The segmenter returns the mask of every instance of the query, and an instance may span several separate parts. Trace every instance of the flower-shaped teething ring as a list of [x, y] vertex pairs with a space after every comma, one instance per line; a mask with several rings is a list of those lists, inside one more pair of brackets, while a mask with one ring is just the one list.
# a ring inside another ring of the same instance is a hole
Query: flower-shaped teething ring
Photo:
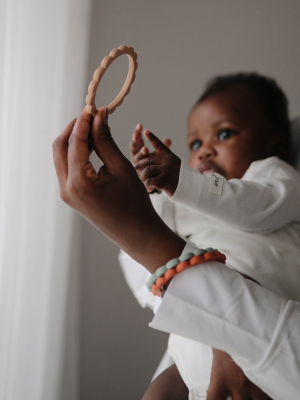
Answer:
[[107, 69], [115, 59], [122, 55], [127, 55], [129, 60], [129, 69], [127, 77], [125, 82], [121, 90], [115, 99], [107, 106], [109, 115], [113, 113], [117, 107], [121, 105], [123, 101], [125, 96], [130, 92], [131, 86], [135, 79], [135, 73], [137, 69], [138, 65], [137, 61], [137, 53], [135, 53], [133, 47], [129, 47], [124, 45], [122, 45], [117, 48], [113, 49], [108, 56], [103, 59], [99, 68], [98, 67], [93, 76], [93, 79], [89, 85], [88, 90], [88, 94], [86, 98], [86, 111], [90, 114], [95, 115], [97, 110], [95, 102], [95, 99], [98, 86], [104, 74]]

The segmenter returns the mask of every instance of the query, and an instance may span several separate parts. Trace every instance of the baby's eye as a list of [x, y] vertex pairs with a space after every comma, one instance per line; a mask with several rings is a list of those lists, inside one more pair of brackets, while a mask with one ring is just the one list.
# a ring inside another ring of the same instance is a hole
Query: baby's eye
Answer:
[[194, 140], [194, 141], [190, 143], [189, 147], [191, 151], [196, 151], [201, 147], [202, 143], [200, 140]]
[[226, 140], [230, 138], [236, 134], [237, 132], [235, 130], [229, 129], [223, 129], [218, 132], [218, 139], [222, 141]]

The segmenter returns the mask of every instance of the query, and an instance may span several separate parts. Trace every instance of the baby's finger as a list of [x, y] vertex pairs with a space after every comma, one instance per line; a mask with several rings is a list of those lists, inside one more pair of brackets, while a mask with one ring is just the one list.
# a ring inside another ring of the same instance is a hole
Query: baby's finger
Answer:
[[161, 140], [148, 130], [145, 130], [144, 133], [145, 136], [150, 142], [155, 149], [160, 151], [162, 153], [160, 154], [165, 154], [169, 153], [169, 149]]
[[147, 147], [145, 146], [143, 146], [139, 152], [133, 157], [132, 158], [132, 164], [134, 164], [140, 160], [142, 159], [149, 154], [149, 151]]
[[132, 157], [136, 155], [141, 149], [144, 145], [144, 142], [141, 134], [142, 132], [143, 126], [140, 124], [139, 123], [136, 127], [132, 137], [132, 139], [130, 143], [130, 150]]
[[165, 139], [163, 139], [162, 142], [163, 143], [169, 148], [171, 147], [172, 143], [171, 139], [167, 138]]
[[161, 174], [161, 167], [154, 165], [148, 165], [147, 167], [142, 170], [139, 174], [140, 179], [146, 184], [146, 181], [150, 178], [154, 177]]
[[139, 160], [132, 164], [136, 170], [141, 170], [145, 168], [149, 165], [162, 165], [161, 157], [153, 155], [153, 153], [151, 153], [145, 157], [144, 158]]
[[162, 181], [163, 179], [161, 174], [154, 176], [150, 176], [144, 180], [144, 185], [146, 188], [148, 193], [152, 192], [154, 189], [161, 190], [163, 189], [164, 185], [164, 184]]

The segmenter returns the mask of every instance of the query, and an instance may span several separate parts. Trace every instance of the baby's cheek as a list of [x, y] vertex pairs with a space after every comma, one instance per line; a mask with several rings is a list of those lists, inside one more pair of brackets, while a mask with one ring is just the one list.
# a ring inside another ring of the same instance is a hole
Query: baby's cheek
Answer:
[[192, 153], [190, 153], [188, 164], [189, 166], [190, 167], [194, 169], [198, 169], [198, 166], [199, 162], [196, 156]]

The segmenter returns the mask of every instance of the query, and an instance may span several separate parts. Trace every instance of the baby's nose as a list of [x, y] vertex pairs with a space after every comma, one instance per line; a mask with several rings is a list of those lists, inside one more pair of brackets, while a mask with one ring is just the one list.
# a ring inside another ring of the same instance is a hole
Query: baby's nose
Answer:
[[213, 147], [209, 145], [203, 146], [205, 145], [202, 145], [199, 150], [198, 154], [198, 158], [201, 160], [211, 157], [213, 155], [214, 151]]

